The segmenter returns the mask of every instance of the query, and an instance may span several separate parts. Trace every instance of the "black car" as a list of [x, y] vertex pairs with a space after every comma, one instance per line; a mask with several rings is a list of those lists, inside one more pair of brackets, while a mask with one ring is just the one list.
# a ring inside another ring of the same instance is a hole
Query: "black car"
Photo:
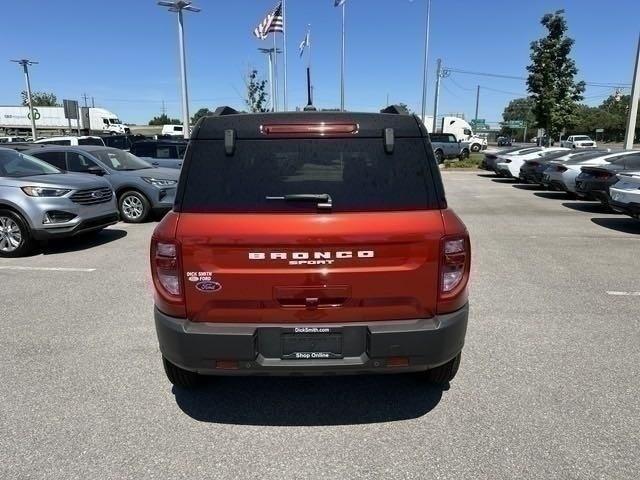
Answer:
[[508, 137], [501, 136], [497, 138], [497, 144], [499, 147], [504, 146], [512, 146], [512, 139]]
[[608, 188], [618, 182], [617, 174], [624, 171], [631, 170], [640, 170], [640, 151], [636, 154], [626, 155], [606, 165], [590, 166], [581, 167], [581, 172], [576, 178], [575, 186], [577, 195], [582, 198], [600, 201], [604, 206], [610, 206], [611, 197]]
[[186, 140], [144, 140], [133, 143], [130, 149], [130, 153], [144, 159], [155, 166], [180, 169], [182, 165], [183, 160], [187, 145]]
[[106, 135], [101, 137], [104, 142], [105, 146], [109, 147], [116, 148], [123, 150], [130, 150], [132, 143], [133, 143], [129, 135]]

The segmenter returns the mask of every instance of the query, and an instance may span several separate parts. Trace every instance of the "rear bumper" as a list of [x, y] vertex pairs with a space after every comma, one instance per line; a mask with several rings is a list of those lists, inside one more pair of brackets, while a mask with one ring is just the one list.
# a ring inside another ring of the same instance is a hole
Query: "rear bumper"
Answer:
[[626, 203], [618, 202], [610, 199], [609, 204], [614, 211], [628, 215], [640, 219], [640, 203], [630, 202], [632, 203]]
[[[468, 319], [468, 305], [455, 312], [425, 319], [386, 321], [363, 323], [313, 325], [283, 324], [219, 324], [190, 322], [186, 319], [170, 317], [155, 309], [154, 313], [157, 334], [162, 355], [172, 363], [184, 369], [210, 375], [313, 375], [336, 374], [388, 373], [426, 370], [445, 363], [454, 358], [463, 348]], [[343, 357], [328, 359], [282, 359], [282, 334], [291, 332], [297, 327], [329, 327], [333, 333], [339, 332], [341, 336]], [[409, 363], [401, 366], [387, 366], [391, 357], [405, 357]], [[233, 364], [230, 370], [229, 361]]]

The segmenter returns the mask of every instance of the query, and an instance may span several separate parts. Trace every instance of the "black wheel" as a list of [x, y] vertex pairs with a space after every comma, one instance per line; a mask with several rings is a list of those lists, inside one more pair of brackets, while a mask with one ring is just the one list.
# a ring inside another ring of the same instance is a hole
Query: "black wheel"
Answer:
[[481, 145], [479, 144], [472, 144], [470, 148], [471, 148], [471, 151], [475, 153], [480, 151], [481, 149]]
[[33, 246], [33, 241], [26, 221], [18, 214], [9, 210], [0, 210], [0, 256], [5, 257], [19, 257], [28, 254], [31, 250]]
[[120, 195], [118, 203], [121, 218], [128, 223], [142, 223], [148, 218], [151, 210], [149, 200], [142, 194], [133, 190], [131, 191], [127, 191]]
[[437, 161], [438, 164], [442, 164], [444, 160], [444, 156], [442, 151], [441, 150], [437, 150], [433, 153], [435, 153], [435, 157]]
[[467, 159], [470, 157], [470, 153], [468, 149], [466, 149], [466, 148], [462, 150], [460, 157], [461, 160]]
[[445, 364], [427, 371], [426, 374], [427, 379], [430, 383], [439, 384], [445, 384], [454, 379], [458, 371], [461, 359], [461, 352], [456, 357]]
[[197, 387], [201, 382], [202, 378], [197, 373], [185, 370], [171, 363], [163, 355], [162, 359], [165, 372], [168, 379], [175, 386], [187, 389]]

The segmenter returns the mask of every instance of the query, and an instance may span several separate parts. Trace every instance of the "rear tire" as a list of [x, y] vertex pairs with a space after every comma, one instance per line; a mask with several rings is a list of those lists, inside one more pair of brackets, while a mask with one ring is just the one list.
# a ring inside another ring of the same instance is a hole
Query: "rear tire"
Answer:
[[440, 384], [438, 385], [446, 384], [455, 378], [461, 361], [461, 352], [456, 357], [443, 365], [437, 367], [429, 370], [426, 373], [427, 381], [434, 384]]
[[27, 222], [18, 214], [10, 210], [0, 210], [0, 257], [19, 257], [27, 255], [32, 249], [34, 243]]
[[172, 384], [178, 387], [188, 389], [194, 388], [201, 384], [202, 378], [198, 373], [185, 370], [171, 363], [163, 355], [162, 359], [165, 372], [168, 379]]
[[434, 153], [438, 165], [442, 164], [444, 160], [444, 156], [442, 151], [440, 150], [436, 150]]

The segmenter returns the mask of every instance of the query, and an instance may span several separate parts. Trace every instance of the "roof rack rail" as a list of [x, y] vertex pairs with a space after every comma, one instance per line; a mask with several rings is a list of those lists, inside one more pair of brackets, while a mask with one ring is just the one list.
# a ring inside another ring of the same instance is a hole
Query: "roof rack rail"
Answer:
[[381, 110], [380, 109], [380, 113], [392, 114], [409, 115], [409, 112], [407, 108], [401, 105], [390, 105], [385, 108]]
[[228, 106], [220, 106], [214, 111], [213, 115], [216, 116], [223, 116], [228, 115], [239, 114], [240, 112]]

